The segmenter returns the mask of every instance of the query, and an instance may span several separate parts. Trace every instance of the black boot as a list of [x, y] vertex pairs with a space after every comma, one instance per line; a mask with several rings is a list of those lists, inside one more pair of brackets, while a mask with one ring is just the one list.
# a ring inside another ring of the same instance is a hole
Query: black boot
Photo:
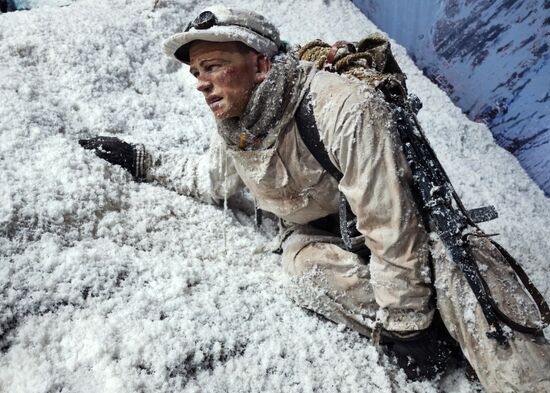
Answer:
[[444, 371], [450, 358], [460, 355], [460, 349], [457, 342], [451, 337], [444, 325], [438, 313], [436, 313], [429, 328], [421, 331], [400, 333], [388, 332], [389, 340], [387, 344], [388, 355], [392, 355], [396, 357], [397, 363], [405, 372], [408, 378], [414, 381], [426, 379], [432, 379], [440, 372]]

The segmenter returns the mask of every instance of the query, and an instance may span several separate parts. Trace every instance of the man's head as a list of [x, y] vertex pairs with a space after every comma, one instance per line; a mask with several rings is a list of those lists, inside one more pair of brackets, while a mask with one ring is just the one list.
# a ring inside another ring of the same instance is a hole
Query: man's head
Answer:
[[246, 10], [229, 9], [223, 6], [213, 6], [201, 12], [187, 27], [183, 33], [176, 34], [168, 39], [164, 44], [165, 53], [190, 66], [190, 72], [198, 79], [197, 87], [204, 95], [207, 103], [217, 117], [223, 119], [240, 116], [244, 111], [254, 87], [263, 81], [271, 66], [270, 58], [283, 48], [276, 27], [259, 14]]
[[217, 118], [224, 119], [240, 116], [244, 111], [255, 86], [263, 81], [271, 66], [270, 59], [239, 42], [223, 42], [193, 41], [189, 47], [190, 71], [197, 79], [197, 89], [203, 93], [206, 102]]

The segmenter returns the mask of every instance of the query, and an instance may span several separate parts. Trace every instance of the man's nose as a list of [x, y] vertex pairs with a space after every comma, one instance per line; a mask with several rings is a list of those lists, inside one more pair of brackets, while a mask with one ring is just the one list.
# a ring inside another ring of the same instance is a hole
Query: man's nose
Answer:
[[201, 92], [209, 91], [208, 90], [212, 88], [212, 83], [208, 80], [202, 79], [198, 79], [196, 88]]

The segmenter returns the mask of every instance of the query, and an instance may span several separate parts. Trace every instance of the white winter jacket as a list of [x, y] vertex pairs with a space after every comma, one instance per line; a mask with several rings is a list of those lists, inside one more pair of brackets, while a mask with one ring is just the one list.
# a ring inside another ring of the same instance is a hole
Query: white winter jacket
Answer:
[[281, 133], [272, 149], [257, 151], [241, 151], [228, 148], [219, 136], [214, 136], [209, 151], [199, 158], [153, 156], [153, 165], [148, 171], [147, 178], [167, 186], [183, 194], [191, 195], [207, 202], [217, 202], [246, 187], [255, 198], [259, 207], [289, 222], [302, 224], [338, 212], [338, 189], [344, 193], [358, 221], [357, 225], [373, 255], [370, 264], [373, 290], [380, 309], [380, 316], [386, 329], [396, 331], [416, 330], [428, 327], [433, 313], [431, 279], [428, 264], [428, 240], [411, 195], [411, 173], [399, 145], [399, 138], [386, 103], [377, 93], [359, 81], [322, 71], [315, 74], [309, 86], [315, 117], [321, 138], [333, 163], [345, 175], [339, 183], [322, 168], [303, 143], [294, 120]]

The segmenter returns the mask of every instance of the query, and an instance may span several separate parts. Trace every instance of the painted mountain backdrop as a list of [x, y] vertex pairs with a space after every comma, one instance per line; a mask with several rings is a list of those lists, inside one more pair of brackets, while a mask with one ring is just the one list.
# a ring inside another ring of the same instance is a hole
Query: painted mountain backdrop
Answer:
[[392, 0], [352, 0], [374, 23], [407, 49], [409, 54], [426, 75], [443, 88], [471, 119], [486, 123], [492, 131], [497, 142], [515, 155], [528, 173], [546, 193], [550, 194], [550, 0], [424, 0], [414, 1]]

